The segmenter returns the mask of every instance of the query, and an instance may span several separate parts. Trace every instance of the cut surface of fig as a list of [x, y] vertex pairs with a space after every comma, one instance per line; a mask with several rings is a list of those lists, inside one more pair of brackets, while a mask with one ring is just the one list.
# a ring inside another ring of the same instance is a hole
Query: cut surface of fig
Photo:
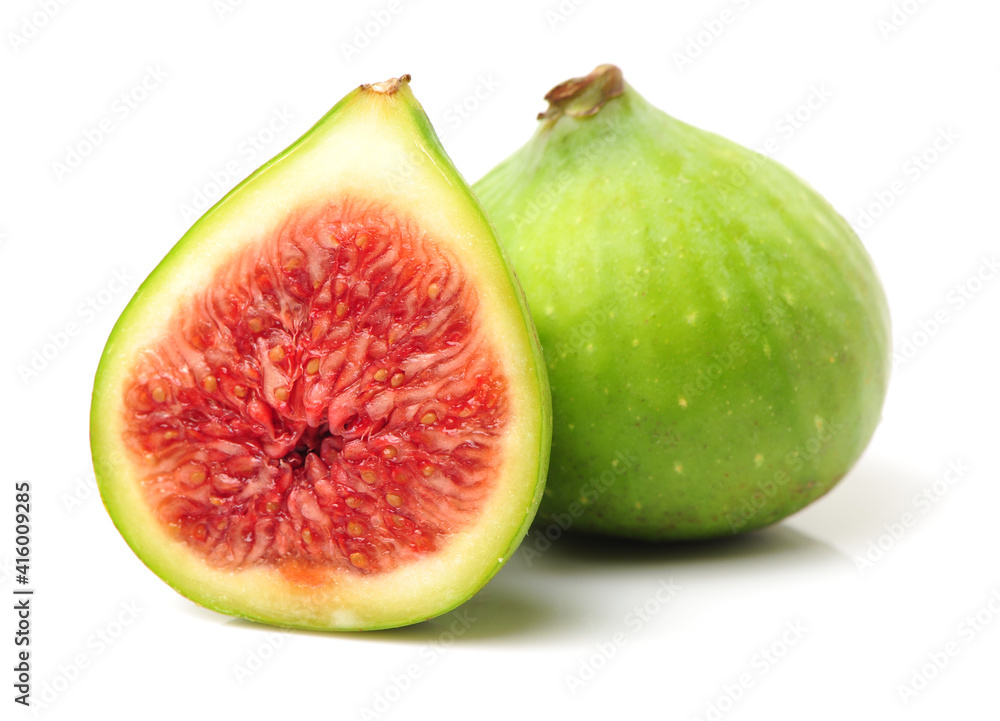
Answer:
[[353, 630], [401, 625], [443, 613], [469, 597], [497, 571], [525, 533], [539, 501], [547, 460], [550, 412], [545, 374], [524, 301], [481, 209], [446, 157], [404, 78], [357, 89], [292, 147], [248, 179], [201, 219], [144, 283], [112, 333], [96, 378], [91, 441], [103, 499], [119, 530], [142, 560], [182, 594], [219, 611], [289, 626]]
[[190, 299], [174, 314], [167, 339], [140, 355], [131, 386], [126, 389], [126, 445], [152, 467], [143, 488], [160, 521], [215, 566], [238, 569], [258, 563], [355, 569], [375, 573], [437, 548], [439, 537], [467, 526], [503, 461], [496, 444], [506, 419], [506, 377], [475, 318], [476, 296], [456, 260], [447, 258], [430, 240], [411, 236], [385, 213], [351, 214], [351, 207], [338, 207], [301, 221], [294, 219], [274, 238], [233, 258], [201, 296]]

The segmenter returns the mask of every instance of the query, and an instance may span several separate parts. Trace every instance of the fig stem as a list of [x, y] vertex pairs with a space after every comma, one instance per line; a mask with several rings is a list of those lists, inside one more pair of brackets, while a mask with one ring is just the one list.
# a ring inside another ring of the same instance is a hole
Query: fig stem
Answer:
[[552, 88], [544, 97], [549, 103], [548, 109], [538, 115], [538, 120], [556, 120], [564, 115], [577, 118], [593, 116], [610, 100], [623, 94], [624, 90], [624, 82], [622, 72], [617, 66], [610, 64], [598, 65], [591, 73], [583, 77], [572, 78]]
[[396, 78], [391, 78], [387, 80], [370, 84], [362, 84], [361, 89], [387, 95], [393, 95], [402, 85], [410, 82], [411, 77], [408, 73]]

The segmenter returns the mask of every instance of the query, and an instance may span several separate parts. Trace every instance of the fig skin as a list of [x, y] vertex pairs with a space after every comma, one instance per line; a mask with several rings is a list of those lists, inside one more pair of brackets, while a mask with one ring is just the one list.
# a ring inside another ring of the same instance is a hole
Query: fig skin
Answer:
[[890, 322], [885, 295], [868, 253], [846, 221], [813, 189], [780, 164], [714, 134], [686, 125], [652, 106], [622, 80], [618, 68], [606, 65], [554, 88], [533, 138], [474, 185], [500, 236], [528, 298], [543, 347], [552, 390], [554, 427], [550, 471], [538, 519], [578, 532], [648, 540], [682, 540], [725, 536], [774, 524], [824, 495], [850, 470], [868, 444], [879, 421], [890, 372]]

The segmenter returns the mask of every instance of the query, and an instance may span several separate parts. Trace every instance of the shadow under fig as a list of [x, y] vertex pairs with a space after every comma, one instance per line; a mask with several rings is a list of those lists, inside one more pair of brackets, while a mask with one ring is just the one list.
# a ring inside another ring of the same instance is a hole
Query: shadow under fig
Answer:
[[624, 567], [665, 566], [760, 561], [808, 559], [844, 560], [842, 556], [830, 546], [788, 525], [780, 524], [743, 534], [715, 539], [655, 543], [577, 534], [568, 534], [553, 542], [552, 546], [533, 560], [532, 567], [545, 572], [568, 573], [581, 572], [600, 573], [602, 568], [620, 569]]
[[425, 644], [437, 644], [443, 647], [453, 644], [459, 645], [480, 641], [490, 641], [492, 645], [498, 641], [539, 637], [553, 632], [566, 631], [574, 626], [574, 617], [556, 606], [548, 596], [541, 594], [531, 594], [528, 589], [508, 582], [510, 574], [505, 574], [503, 569], [490, 583], [458, 608], [441, 616], [410, 626], [371, 632], [371, 636], [376, 640]]
[[[842, 569], [846, 562], [843, 556], [827, 545], [794, 528], [780, 524], [752, 532], [726, 538], [687, 542], [655, 543], [570, 534], [561, 537], [529, 562], [523, 552], [533, 537], [529, 535], [518, 552], [487, 586], [459, 608], [440, 617], [407, 627], [370, 632], [375, 639], [397, 642], [432, 643], [436, 642], [457, 643], [530, 637], [535, 640], [584, 632], [593, 628], [595, 608], [559, 579], [576, 577], [593, 584], [609, 583], [617, 574], [648, 570], [658, 577], [685, 567], [709, 571], [715, 564], [751, 570], [758, 561], [773, 565], [807, 564], [811, 567], [833, 564]], [[459, 633], [449, 634], [453, 626], [463, 627], [463, 613], [475, 620]]]
[[752, 574], [762, 564], [778, 567], [794, 567], [806, 563], [811, 569], [833, 564], [842, 569], [848, 561], [834, 549], [785, 523], [727, 538], [685, 542], [654, 543], [566, 533], [538, 554], [525, 555], [537, 530], [533, 528], [516, 554], [484, 588], [458, 608], [433, 619], [398, 628], [358, 632], [334, 632], [278, 628], [254, 621], [228, 617], [188, 602], [187, 611], [206, 620], [257, 630], [325, 637], [349, 636], [368, 641], [440, 646], [532, 640], [542, 642], [549, 637], [581, 635], [593, 628], [595, 609], [579, 592], [578, 584], [611, 584], [618, 575], [651, 572], [657, 577], [674, 572], [716, 573], [715, 567], [725, 567], [724, 576], [735, 570]]
[[[570, 533], [551, 541], [551, 546], [532, 556], [531, 569], [557, 573], [599, 573], [602, 566], [620, 568], [624, 566], [733, 563], [748, 565], [767, 561], [853, 564], [852, 560], [837, 549], [862, 544], [882, 533], [884, 524], [898, 518], [901, 513], [912, 509], [914, 492], [933, 483], [938, 469], [920, 471], [885, 459], [863, 457], [847, 476], [822, 497], [798, 512], [775, 524], [751, 532], [719, 538], [694, 541], [660, 542], [631, 541], [593, 535]], [[524, 555], [526, 547], [538, 549], [547, 545], [538, 538], [550, 524], [537, 522], [523, 542], [519, 554]], [[808, 526], [810, 534], [798, 529]]]
[[915, 494], [933, 484], [948, 466], [944, 463], [937, 467], [923, 468], [909, 462], [881, 457], [864, 456], [845, 478], [823, 497], [793, 516], [794, 521], [808, 527], [840, 548], [862, 546], [885, 531], [884, 524], [897, 520], [902, 513], [915, 510], [913, 499]]

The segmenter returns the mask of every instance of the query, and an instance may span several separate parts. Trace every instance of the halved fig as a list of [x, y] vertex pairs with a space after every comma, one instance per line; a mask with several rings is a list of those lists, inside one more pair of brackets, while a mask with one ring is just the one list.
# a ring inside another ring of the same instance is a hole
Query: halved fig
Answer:
[[522, 293], [480, 205], [451, 163], [403, 76], [353, 90], [298, 141], [249, 177], [198, 220], [142, 284], [110, 335], [96, 375], [90, 437], [103, 502], [125, 541], [146, 565], [182, 595], [220, 612], [290, 627], [349, 630], [394, 627], [445, 613], [473, 595], [507, 560], [532, 522], [544, 484], [551, 430], [550, 400], [544, 365]]

